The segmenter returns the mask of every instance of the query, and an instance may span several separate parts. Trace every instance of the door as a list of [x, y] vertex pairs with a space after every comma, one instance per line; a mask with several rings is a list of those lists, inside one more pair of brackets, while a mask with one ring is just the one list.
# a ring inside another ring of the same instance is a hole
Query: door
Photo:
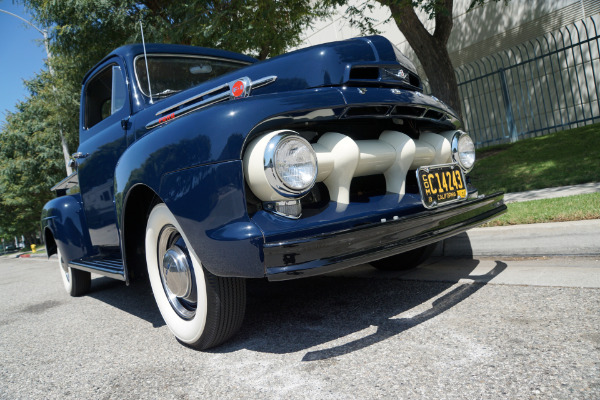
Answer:
[[114, 197], [114, 173], [117, 162], [126, 148], [126, 132], [121, 121], [130, 115], [130, 107], [125, 70], [116, 58], [108, 61], [98, 68], [83, 88], [81, 101], [80, 134], [80, 144], [77, 155], [78, 172], [84, 210], [92, 245], [97, 253], [104, 254], [119, 253], [119, 244]]

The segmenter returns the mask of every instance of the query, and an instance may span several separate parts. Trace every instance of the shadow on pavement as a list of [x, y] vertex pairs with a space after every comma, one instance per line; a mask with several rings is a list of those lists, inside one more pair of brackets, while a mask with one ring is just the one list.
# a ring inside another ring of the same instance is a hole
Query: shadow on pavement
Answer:
[[[496, 261], [496, 266], [484, 276], [480, 276], [480, 283], [404, 281], [402, 277], [385, 278], [386, 273], [379, 273], [380, 277], [318, 277], [286, 282], [272, 283], [255, 281], [248, 284], [248, 305], [245, 320], [240, 333], [229, 342], [212, 351], [218, 353], [235, 351], [241, 349], [280, 354], [307, 350], [350, 335], [355, 336], [365, 329], [375, 329], [375, 332], [339, 345], [305, 353], [303, 361], [322, 360], [350, 353], [380, 342], [429, 320], [452, 308], [478, 291], [490, 280], [506, 268], [506, 264]], [[432, 307], [414, 316], [406, 318], [395, 318], [401, 314], [434, 299]], [[479, 265], [479, 260], [464, 259], [464, 278]]]
[[[472, 295], [486, 284], [484, 283], [462, 283], [433, 302], [433, 307], [415, 316], [409, 318], [391, 319], [381, 319], [377, 325], [377, 331], [373, 334], [340, 346], [334, 347], [329, 349], [309, 352], [304, 356], [303, 361], [308, 361], [321, 360], [346, 354], [382, 341], [388, 338], [399, 334], [411, 328], [429, 320], [445, 312]], [[496, 262], [496, 267], [486, 275], [488, 281], [500, 273], [506, 268], [506, 264], [500, 262]]]
[[[213, 353], [226, 353], [244, 349], [268, 353], [279, 354], [307, 351], [302, 361], [324, 360], [357, 351], [390, 338], [444, 313], [475, 293], [507, 267], [505, 263], [497, 261], [495, 267], [484, 275], [478, 275], [478, 282], [464, 281], [479, 264], [478, 260], [470, 258], [460, 260], [460, 267], [455, 269], [448, 281], [436, 281], [411, 280], [409, 272], [383, 272], [364, 266], [346, 273], [287, 281], [270, 283], [265, 280], [247, 280], [248, 298], [246, 316], [240, 332], [227, 343], [208, 352]], [[151, 323], [155, 328], [165, 325], [155, 303], [149, 283], [145, 281], [137, 282], [125, 288], [123, 282], [102, 277], [93, 279], [89, 296]], [[402, 316], [402, 314], [419, 306], [425, 310], [415, 315]], [[327, 344], [347, 337], [343, 344]], [[431, 307], [421, 306], [431, 302]], [[310, 350], [317, 346], [322, 349]]]
[[126, 287], [124, 282], [105, 277], [93, 278], [90, 292], [87, 296], [96, 299], [139, 318], [151, 323], [153, 327], [160, 327], [165, 325], [154, 299], [149, 282], [142, 280], [138, 282], [134, 282]]

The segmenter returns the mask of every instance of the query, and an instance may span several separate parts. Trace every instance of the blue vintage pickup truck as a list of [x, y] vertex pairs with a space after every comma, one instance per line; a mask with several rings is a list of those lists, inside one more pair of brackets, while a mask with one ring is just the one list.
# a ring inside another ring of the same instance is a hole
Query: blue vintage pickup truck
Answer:
[[484, 222], [505, 211], [502, 193], [482, 195], [468, 181], [475, 159], [474, 145], [455, 112], [433, 96], [423, 94], [422, 83], [412, 63], [385, 38], [374, 36], [314, 46], [263, 61], [227, 51], [178, 45], [127, 45], [112, 52], [85, 75], [81, 96], [79, 148], [73, 156], [76, 172], [54, 187], [58, 196], [43, 207], [42, 222], [48, 256], [57, 253], [65, 289], [75, 297], [89, 290], [91, 272], [126, 281], [148, 278], [160, 312], [178, 341], [203, 350], [224, 342], [240, 329], [245, 311], [247, 278], [263, 278], [273, 281], [306, 277], [369, 262], [378, 269], [404, 269], [416, 266], [428, 256], [435, 243]]

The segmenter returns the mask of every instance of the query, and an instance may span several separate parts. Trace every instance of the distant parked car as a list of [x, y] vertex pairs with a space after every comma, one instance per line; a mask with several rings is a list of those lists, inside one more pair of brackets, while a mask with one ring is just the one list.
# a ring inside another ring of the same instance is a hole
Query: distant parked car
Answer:
[[13, 244], [9, 244], [4, 247], [4, 252], [6, 253], [10, 253], [18, 251], [17, 247]]
[[456, 113], [440, 100], [423, 92], [423, 85], [413, 64], [385, 38], [375, 36], [313, 46], [263, 61], [232, 52], [188, 46], [148, 44], [146, 56], [142, 45], [130, 45], [114, 50], [85, 76], [82, 88], [78, 153], [74, 154], [77, 172], [54, 187], [59, 196], [44, 206], [42, 221], [48, 255], [57, 253], [63, 282], [70, 295], [82, 295], [90, 288], [90, 271], [128, 282], [141, 275], [148, 275], [158, 307], [170, 330], [183, 343], [203, 350], [224, 342], [240, 328], [246, 304], [245, 278], [284, 280], [316, 275], [365, 263], [384, 270], [414, 268], [428, 256], [436, 242], [483, 223], [505, 211], [502, 193], [483, 195], [468, 183], [475, 159], [475, 148]]

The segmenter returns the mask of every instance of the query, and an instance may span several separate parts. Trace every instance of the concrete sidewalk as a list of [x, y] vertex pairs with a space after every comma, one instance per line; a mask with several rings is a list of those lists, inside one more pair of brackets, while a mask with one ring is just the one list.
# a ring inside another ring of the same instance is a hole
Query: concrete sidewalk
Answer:
[[564, 197], [581, 194], [586, 194], [600, 192], [600, 182], [593, 182], [584, 184], [558, 187], [514, 193], [506, 193], [504, 199], [506, 203], [520, 202], [534, 200], [553, 198]]

